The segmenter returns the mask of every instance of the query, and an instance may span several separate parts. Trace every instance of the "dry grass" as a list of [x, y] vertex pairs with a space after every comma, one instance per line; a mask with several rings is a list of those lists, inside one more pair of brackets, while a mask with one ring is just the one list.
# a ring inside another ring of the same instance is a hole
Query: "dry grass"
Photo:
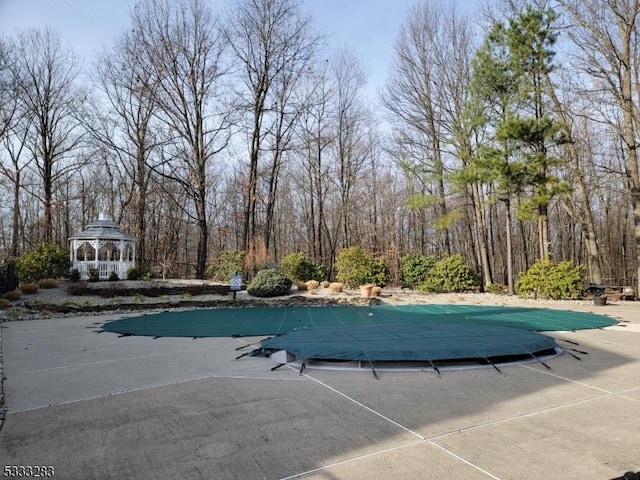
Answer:
[[57, 287], [59, 282], [55, 279], [43, 279], [38, 282], [38, 286], [41, 288], [46, 289], [52, 289]]
[[318, 281], [314, 280], [309, 280], [305, 282], [307, 289], [312, 290], [314, 290], [318, 288], [320, 284], [319, 283]]
[[19, 299], [23, 294], [23, 293], [20, 289], [17, 289], [10, 291], [3, 294], [2, 298], [8, 301], [15, 301]]
[[38, 284], [34, 283], [30, 283], [28, 284], [24, 284], [20, 285], [20, 289], [25, 295], [30, 294], [34, 294], [38, 292], [39, 286]]
[[343, 283], [339, 282], [333, 282], [329, 284], [329, 288], [332, 293], [339, 293], [343, 291], [344, 285]]

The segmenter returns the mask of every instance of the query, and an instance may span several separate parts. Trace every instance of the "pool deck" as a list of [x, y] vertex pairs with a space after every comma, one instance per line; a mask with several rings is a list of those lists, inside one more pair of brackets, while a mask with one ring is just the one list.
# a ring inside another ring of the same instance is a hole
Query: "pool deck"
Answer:
[[2, 323], [2, 337], [7, 415], [0, 436], [0, 470], [8, 466], [53, 466], [56, 479], [146, 479], [169, 478], [198, 479], [445, 479], [611, 479], [640, 469], [640, 302], [624, 302], [603, 307], [583, 306], [582, 310], [605, 314], [625, 322], [605, 329], [551, 333], [564, 346], [587, 352], [580, 361], [566, 354], [549, 361], [550, 371], [540, 364], [508, 366], [499, 373], [492, 368], [446, 371], [440, 377], [433, 372], [380, 372], [379, 381], [369, 372], [307, 370], [303, 375], [287, 366], [271, 372], [272, 363], [268, 359], [247, 357], [235, 361], [238, 346], [259, 339], [122, 337], [108, 332], [96, 333], [104, 321], [122, 316], [95, 316]]

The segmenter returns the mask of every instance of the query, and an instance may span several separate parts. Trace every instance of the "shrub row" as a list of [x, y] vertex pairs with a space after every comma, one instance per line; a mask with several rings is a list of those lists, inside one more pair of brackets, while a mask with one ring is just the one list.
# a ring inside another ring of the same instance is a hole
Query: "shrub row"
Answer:
[[[432, 292], [455, 292], [478, 288], [480, 278], [465, 262], [461, 255], [451, 255], [440, 258], [419, 254], [409, 254], [401, 259], [402, 286]], [[535, 291], [540, 297], [555, 299], [580, 297], [583, 289], [585, 272], [583, 266], [575, 266], [570, 262], [553, 263], [549, 257], [536, 262], [527, 272], [521, 272], [515, 288], [519, 295], [526, 296]], [[273, 296], [288, 293], [293, 282], [299, 283], [306, 282], [307, 288], [317, 288], [319, 281], [333, 290], [327, 281], [327, 271], [324, 265], [308, 260], [301, 251], [285, 256], [281, 261], [280, 270], [270, 269], [259, 272], [253, 280], [247, 291], [253, 296]], [[77, 270], [71, 272], [68, 252], [53, 244], [42, 243], [23, 255], [14, 263], [25, 293], [34, 293], [39, 288], [54, 288], [58, 285], [55, 278], [69, 276], [73, 279], [80, 278]], [[384, 259], [374, 257], [362, 247], [356, 246], [340, 250], [336, 260], [336, 282], [351, 288], [366, 284], [373, 284], [382, 288], [390, 282], [389, 267]], [[245, 253], [237, 250], [224, 250], [207, 270], [211, 278], [225, 282], [235, 273], [242, 272], [244, 267]], [[128, 279], [134, 280], [141, 277], [141, 272], [134, 267], [127, 272]], [[171, 293], [150, 287], [144, 295], [151, 296]], [[189, 294], [197, 295], [211, 286], [193, 287]], [[128, 295], [124, 289], [107, 289], [104, 294], [113, 290], [113, 295]], [[92, 269], [89, 273], [89, 281], [99, 280], [97, 270]], [[115, 281], [119, 279], [115, 271], [108, 280]], [[0, 286], [7, 280], [0, 274]], [[496, 285], [493, 290], [500, 291], [503, 287]], [[221, 287], [227, 291], [229, 287]]]

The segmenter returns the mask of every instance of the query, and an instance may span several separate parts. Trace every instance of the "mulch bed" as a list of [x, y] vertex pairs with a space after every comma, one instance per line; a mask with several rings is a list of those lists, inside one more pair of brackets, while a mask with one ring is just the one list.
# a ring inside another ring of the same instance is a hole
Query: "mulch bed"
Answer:
[[207, 285], [192, 285], [162, 286], [154, 285], [150, 286], [130, 288], [121, 286], [116, 284], [105, 287], [94, 287], [89, 284], [80, 283], [70, 285], [67, 289], [68, 295], [85, 296], [98, 296], [104, 298], [110, 298], [128, 296], [160, 297], [166, 295], [181, 295], [188, 294], [193, 296], [214, 294], [219, 295], [227, 295], [230, 291], [230, 286], [217, 284]]
[[21, 306], [25, 309], [51, 313], [68, 314], [101, 313], [129, 311], [140, 311], [178, 309], [245, 307], [276, 306], [317, 306], [340, 305], [374, 305], [382, 303], [379, 298], [365, 298], [357, 296], [336, 298], [324, 297], [316, 297], [297, 295], [268, 298], [232, 299], [200, 300], [195, 299], [183, 300], [185, 299], [145, 303], [141, 302], [137, 303], [121, 302], [93, 304], [89, 303], [80, 304], [74, 303], [36, 303], [26, 302]]

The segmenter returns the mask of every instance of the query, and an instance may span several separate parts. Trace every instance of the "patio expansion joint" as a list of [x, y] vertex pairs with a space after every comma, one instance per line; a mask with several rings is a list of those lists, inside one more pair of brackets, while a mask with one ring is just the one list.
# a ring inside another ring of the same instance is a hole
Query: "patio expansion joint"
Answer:
[[[135, 355], [123, 356], [118, 358], [103, 360], [79, 363], [73, 363], [66, 365], [60, 365], [53, 367], [42, 368], [17, 372], [10, 372], [13, 374], [28, 374], [65, 369], [70, 368], [113, 363], [117, 362], [147, 358], [158, 357], [162, 357], [167, 355], [166, 351], [165, 352], [152, 353], [141, 355]], [[196, 352], [200, 350], [209, 350], [215, 348], [211, 346], [202, 346], [194, 348], [181, 350], [184, 352]]]
[[602, 398], [612, 396], [617, 396], [626, 400], [639, 401], [640, 403], [640, 399], [637, 399], [625, 396], [624, 394], [640, 389], [640, 386], [636, 386], [621, 390], [616, 391], [612, 391], [598, 387], [593, 385], [568, 378], [549, 371], [545, 371], [528, 365], [521, 365], [521, 367], [561, 380], [566, 382], [571, 383], [603, 393], [604, 395], [595, 398]]
[[[389, 423], [414, 436], [421, 440], [426, 440], [426, 437], [401, 424], [379, 412], [357, 400], [343, 392], [315, 378], [308, 374], [301, 374], [306, 378], [339, 395], [361, 408], [375, 415]], [[287, 367], [297, 372], [298, 370], [288, 365]]]
[[551, 412], [584, 404], [610, 397], [618, 397], [630, 400], [636, 400], [620, 395], [621, 392], [610, 393], [594, 397], [543, 409], [529, 412], [497, 420], [480, 423], [430, 437], [428, 441], [435, 443], [438, 440], [463, 433], [504, 424], [514, 421], [537, 416]]
[[[457, 435], [463, 433], [499, 425], [526, 418], [532, 417], [610, 397], [617, 397], [633, 401], [640, 401], [630, 397], [625, 397], [624, 394], [633, 391], [637, 391], [640, 387], [636, 387], [614, 392], [572, 380], [549, 372], [545, 372], [529, 366], [523, 365], [523, 367], [546, 375], [550, 375], [564, 381], [574, 383], [595, 390], [601, 394], [591, 398], [568, 403], [492, 421], [480, 423], [452, 431], [427, 437], [420, 434], [369, 407], [331, 386], [307, 374], [302, 375], [348, 400], [356, 405], [411, 434], [417, 437], [416, 441], [381, 450], [364, 455], [355, 457], [339, 462], [322, 466], [311, 470], [286, 477], [280, 480], [288, 480], [301, 477], [360, 460], [421, 444], [430, 445], [442, 451], [456, 460], [465, 464], [495, 480], [501, 480], [497, 476], [461, 456], [454, 451], [439, 443], [438, 440]], [[294, 370], [298, 370], [288, 366]]]
[[38, 406], [29, 408], [13, 410], [9, 409], [6, 415], [10, 415], [65, 405], [111, 397], [131, 393], [169, 386], [178, 385], [196, 381], [211, 379], [230, 379], [239, 380], [262, 381], [269, 381], [296, 382], [303, 381], [295, 378], [284, 378], [270, 377], [252, 376], [230, 375], [205, 375], [188, 379], [151, 385], [145, 387], [128, 389], [114, 392], [103, 395], [99, 395], [65, 401], [42, 406]]
[[[339, 395], [359, 407], [410, 434], [418, 438], [416, 441], [411, 442], [359, 456], [355, 457], [339, 462], [322, 466], [305, 472], [300, 472], [290, 476], [283, 478], [279, 480], [290, 480], [353, 462], [398, 450], [413, 446], [422, 444], [431, 446], [445, 453], [456, 460], [465, 464], [495, 480], [500, 480], [499, 478], [444, 446], [437, 443], [434, 440], [442, 436], [437, 436], [432, 438], [428, 438], [390, 418], [357, 400], [343, 392], [315, 378], [308, 374], [301, 374], [306, 378]], [[287, 367], [297, 372], [298, 370], [288, 365]]]

